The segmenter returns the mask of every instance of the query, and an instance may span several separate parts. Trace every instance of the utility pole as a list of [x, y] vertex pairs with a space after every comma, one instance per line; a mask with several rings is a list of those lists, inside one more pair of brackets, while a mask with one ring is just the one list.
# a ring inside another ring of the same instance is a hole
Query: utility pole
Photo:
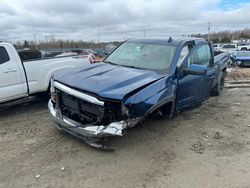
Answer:
[[37, 46], [36, 35], [32, 36], [34, 37], [34, 42], [36, 51], [38, 49]]
[[210, 36], [208, 35], [210, 35], [210, 31], [211, 23], [209, 21], [208, 26], [208, 31], [207, 40], [209, 41], [210, 40]]
[[98, 23], [98, 48], [100, 51], [100, 25]]

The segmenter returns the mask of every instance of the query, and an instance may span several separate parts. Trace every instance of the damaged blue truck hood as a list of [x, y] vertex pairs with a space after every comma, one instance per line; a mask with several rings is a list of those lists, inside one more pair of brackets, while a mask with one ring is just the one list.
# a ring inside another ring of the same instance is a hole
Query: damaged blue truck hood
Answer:
[[54, 80], [71, 87], [76, 89], [93, 93], [99, 96], [99, 97], [112, 99], [123, 100], [124, 96], [135, 90], [136, 90], [156, 81], [164, 76], [153, 71], [126, 67], [104, 63], [99, 63], [97, 64], [92, 64], [84, 68], [79, 70], [74, 69], [70, 71], [61, 72], [54, 75]]

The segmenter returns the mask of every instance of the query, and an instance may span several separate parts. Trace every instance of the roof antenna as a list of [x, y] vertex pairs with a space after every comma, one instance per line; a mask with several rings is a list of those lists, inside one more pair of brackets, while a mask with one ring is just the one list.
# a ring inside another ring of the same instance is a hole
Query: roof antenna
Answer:
[[173, 41], [172, 37], [169, 37], [168, 42], [169, 43]]

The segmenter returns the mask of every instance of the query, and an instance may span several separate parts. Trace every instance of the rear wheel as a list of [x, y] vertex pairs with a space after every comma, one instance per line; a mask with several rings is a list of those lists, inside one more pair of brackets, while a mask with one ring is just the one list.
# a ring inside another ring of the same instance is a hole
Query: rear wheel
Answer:
[[224, 87], [225, 81], [225, 72], [221, 72], [219, 78], [218, 77], [218, 82], [214, 87], [213, 89], [212, 87], [211, 95], [213, 96], [217, 96], [221, 95], [222, 91]]

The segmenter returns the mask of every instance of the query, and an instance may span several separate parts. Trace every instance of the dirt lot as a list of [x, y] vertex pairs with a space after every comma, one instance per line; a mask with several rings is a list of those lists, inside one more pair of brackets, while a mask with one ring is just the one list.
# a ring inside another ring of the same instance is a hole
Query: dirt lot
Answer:
[[27, 102], [21, 102], [10, 105], [0, 105], [0, 187], [68, 187], [170, 187], [212, 187], [241, 188], [250, 187], [250, 101], [250, 88], [242, 88], [240, 89], [225, 89], [222, 97], [212, 97], [200, 107], [180, 114], [173, 119], [168, 120], [150, 119], [142, 126], [131, 129], [124, 137], [112, 139], [112, 146], [117, 149], [113, 152], [99, 151], [86, 145], [81, 141], [55, 129], [47, 111], [47, 101], [39, 98], [32, 98]]
[[237, 67], [233, 68], [230, 68], [228, 69], [228, 73], [227, 80], [235, 81], [240, 80], [250, 80], [250, 68], [244, 68]]

